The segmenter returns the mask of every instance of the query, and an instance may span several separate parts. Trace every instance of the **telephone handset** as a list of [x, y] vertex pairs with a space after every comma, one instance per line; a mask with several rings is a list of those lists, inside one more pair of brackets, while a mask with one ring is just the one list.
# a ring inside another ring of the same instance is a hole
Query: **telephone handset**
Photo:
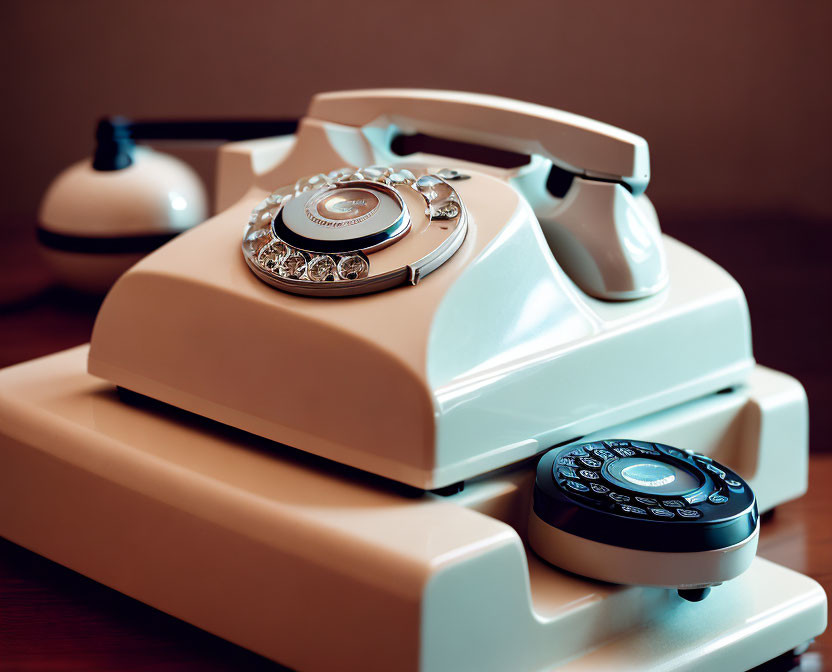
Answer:
[[[428, 90], [382, 89], [318, 94], [312, 101], [306, 119], [361, 129], [373, 148], [376, 160], [396, 161], [388, 146], [398, 132], [419, 132], [451, 140], [460, 140], [539, 157], [534, 169], [518, 172], [511, 182], [532, 205], [556, 260], [581, 289], [595, 298], [625, 300], [652, 295], [663, 288], [669, 277], [657, 217], [648, 199], [642, 195], [649, 181], [649, 154], [646, 140], [634, 134], [581, 116], [537, 105], [489, 95]], [[552, 164], [574, 175], [570, 189], [561, 200], [548, 193], [545, 184]]]
[[460, 140], [523, 154], [542, 156], [571, 173], [597, 179], [623, 183], [635, 194], [643, 193], [650, 179], [648, 144], [643, 138], [615, 127], [574, 114], [538, 105], [490, 95], [444, 91], [401, 89], [379, 89], [324, 93], [314, 98], [308, 111], [308, 117], [328, 122], [365, 128], [392, 124], [405, 133], [420, 132], [451, 140]]

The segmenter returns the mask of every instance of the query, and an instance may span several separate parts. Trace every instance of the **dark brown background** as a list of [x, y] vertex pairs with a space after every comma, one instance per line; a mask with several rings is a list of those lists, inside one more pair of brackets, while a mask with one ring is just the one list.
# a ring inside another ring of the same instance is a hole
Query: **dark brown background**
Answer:
[[660, 211], [787, 213], [811, 216], [832, 215], [829, 191], [832, 97], [829, 80], [832, 51], [832, 9], [829, 2], [819, 1], [565, 2], [513, 0], [505, 2], [336, 2], [104, 1], [5, 1], [2, 6], [3, 131], [0, 182], [8, 187], [2, 209], [31, 215], [48, 180], [67, 164], [89, 152], [94, 119], [105, 112], [139, 116], [265, 116], [302, 114], [310, 96], [317, 91], [375, 86], [413, 86], [460, 89], [505, 95], [561, 108], [612, 123], [647, 137], [651, 147], [655, 175], [650, 191]]

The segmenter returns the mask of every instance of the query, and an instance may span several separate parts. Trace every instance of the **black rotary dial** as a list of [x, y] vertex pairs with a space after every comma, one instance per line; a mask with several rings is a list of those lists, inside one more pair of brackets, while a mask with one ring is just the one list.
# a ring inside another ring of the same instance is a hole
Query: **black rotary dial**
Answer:
[[534, 496], [534, 513], [548, 524], [569, 533], [603, 543], [641, 550], [673, 552], [703, 551], [724, 548], [743, 541], [753, 533], [757, 525], [758, 513], [754, 495], [749, 486], [734, 472], [706, 456], [662, 444], [631, 440], [604, 440], [556, 449], [545, 454], [538, 464]]

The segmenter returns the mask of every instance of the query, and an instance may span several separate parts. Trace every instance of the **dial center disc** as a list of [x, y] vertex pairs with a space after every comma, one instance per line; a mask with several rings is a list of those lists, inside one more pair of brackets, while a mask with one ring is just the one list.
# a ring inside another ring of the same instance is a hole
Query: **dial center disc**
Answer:
[[276, 236], [293, 247], [312, 253], [335, 253], [361, 250], [368, 253], [386, 246], [407, 232], [410, 227], [410, 217], [403, 200], [396, 190], [389, 186], [358, 180], [300, 193], [290, 200], [278, 212], [273, 223], [273, 229]]
[[380, 206], [379, 198], [370, 189], [353, 188], [339, 190], [335, 193], [325, 192], [307, 201], [306, 210], [307, 216], [313, 221], [324, 226], [342, 227], [357, 224], [369, 218]]
[[628, 457], [611, 461], [605, 467], [606, 474], [612, 481], [629, 490], [645, 493], [672, 496], [690, 492], [700, 487], [701, 483], [699, 478], [692, 472], [679, 466], [663, 461], [646, 457]]
[[653, 462], [643, 462], [630, 465], [621, 470], [621, 477], [633, 484], [642, 486], [655, 487], [663, 486], [671, 483], [676, 480], [676, 476], [672, 469], [664, 465]]

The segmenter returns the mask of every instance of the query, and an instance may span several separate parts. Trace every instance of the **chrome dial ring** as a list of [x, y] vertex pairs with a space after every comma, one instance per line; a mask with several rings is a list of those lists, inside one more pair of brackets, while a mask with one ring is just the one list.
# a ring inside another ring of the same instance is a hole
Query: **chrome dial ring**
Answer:
[[[344, 296], [374, 292], [405, 284], [415, 284], [451, 257], [461, 245], [467, 232], [467, 214], [456, 190], [448, 183], [448, 171], [416, 176], [408, 170], [373, 166], [362, 170], [344, 169], [299, 180], [294, 186], [277, 189], [254, 209], [244, 235], [242, 249], [247, 264], [259, 279], [283, 291], [310, 296]], [[411, 229], [411, 215], [399, 189], [410, 189], [420, 194], [426, 205], [424, 212], [428, 227], [436, 227], [438, 244], [406, 265], [376, 273], [370, 255], [407, 236]]]

